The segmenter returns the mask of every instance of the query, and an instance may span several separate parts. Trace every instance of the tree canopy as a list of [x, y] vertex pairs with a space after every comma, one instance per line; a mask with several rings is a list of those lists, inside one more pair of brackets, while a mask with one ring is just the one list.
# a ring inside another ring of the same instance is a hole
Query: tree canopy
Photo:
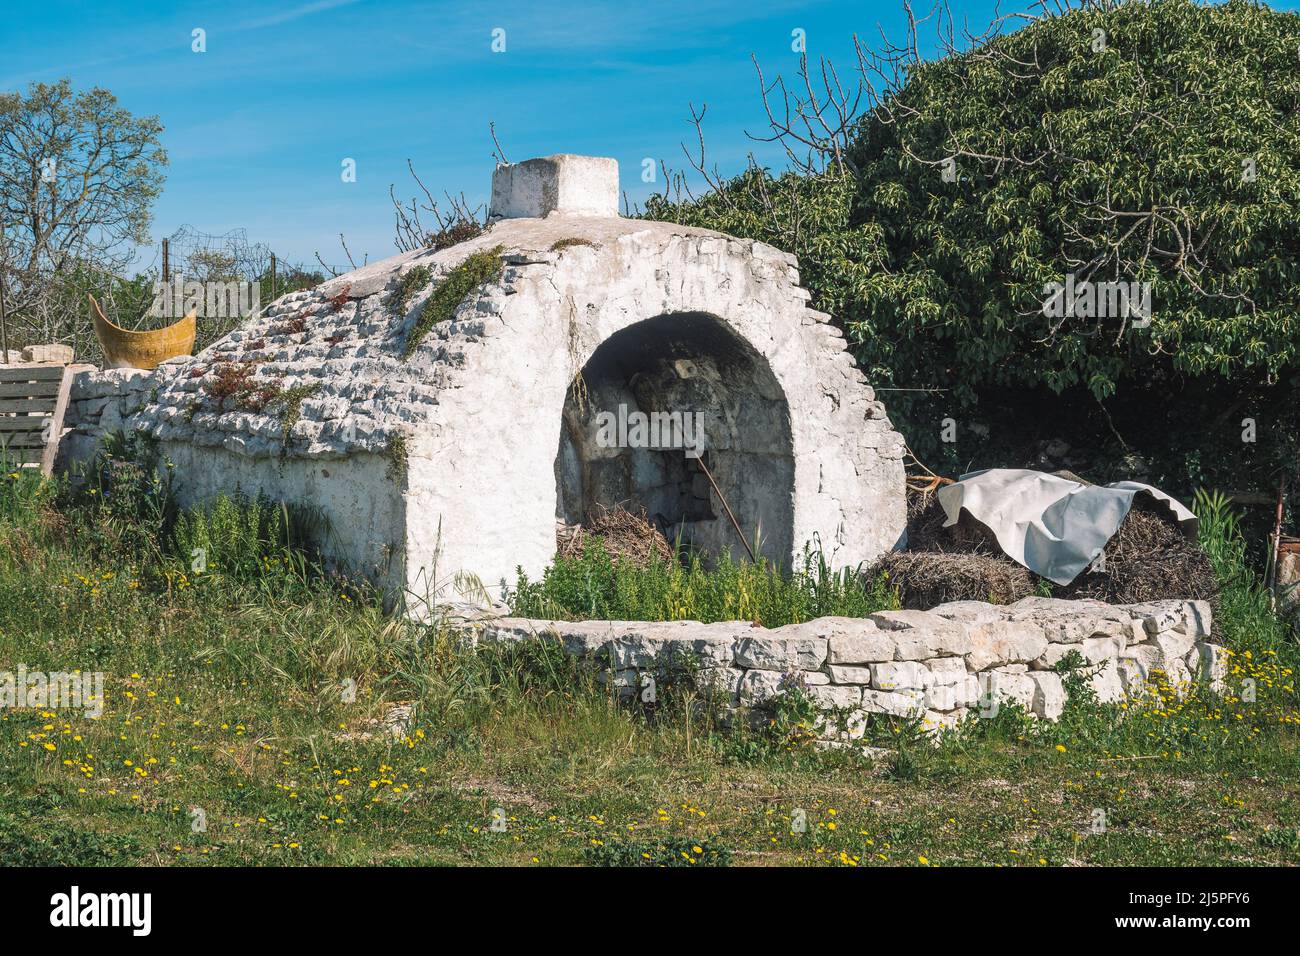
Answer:
[[[965, 402], [984, 386], [1046, 385], [1057, 391], [1081, 384], [1103, 399], [1128, 378], [1159, 376], [1217, 376], [1241, 385], [1267, 385], [1300, 367], [1300, 25], [1300, 17], [1241, 0], [1208, 7], [1185, 0], [1154, 0], [1076, 9], [1030, 19], [1025, 26], [935, 60], [906, 62], [901, 81], [853, 122], [842, 159], [814, 172], [773, 176], [757, 167], [690, 203], [652, 198], [646, 213], [765, 239], [799, 254], [806, 283], [852, 335], [862, 364], [882, 383], [911, 387], [948, 387]], [[1066, 279], [1150, 283], [1152, 314], [1149, 326], [1122, 316], [1056, 318], [1044, 313], [1045, 288]]]
[[153, 201], [160, 191], [167, 159], [159, 140], [163, 127], [156, 117], [136, 117], [120, 106], [111, 92], [98, 88], [77, 92], [66, 79], [54, 84], [33, 83], [26, 93], [0, 93], [0, 213], [5, 239], [0, 255], [8, 306], [20, 337], [35, 341], [55, 341], [68, 337], [70, 317], [84, 315], [84, 288], [110, 282], [135, 258], [135, 244], [147, 242]]

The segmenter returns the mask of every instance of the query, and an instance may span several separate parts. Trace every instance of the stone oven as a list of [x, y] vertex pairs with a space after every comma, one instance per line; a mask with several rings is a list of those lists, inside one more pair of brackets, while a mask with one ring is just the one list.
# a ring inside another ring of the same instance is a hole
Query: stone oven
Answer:
[[449, 584], [460, 571], [474, 574], [495, 594], [520, 568], [536, 577], [554, 557], [556, 521], [581, 522], [595, 507], [636, 505], [710, 555], [744, 550], [709, 480], [711, 475], [747, 537], [768, 557], [787, 566], [801, 562], [805, 548], [820, 549], [835, 566], [858, 565], [901, 543], [905, 526], [903, 444], [827, 316], [811, 309], [793, 256], [761, 243], [695, 228], [618, 216], [618, 166], [612, 159], [559, 155], [501, 167], [494, 172], [489, 227], [481, 236], [448, 248], [402, 254], [286, 297], [197, 356], [168, 362], [152, 373], [84, 373], [74, 392], [75, 454], [85, 454], [101, 413], [154, 435], [172, 462], [181, 499], [197, 503], [234, 489], [312, 507], [320, 517], [325, 554], [398, 595], [457, 600]]

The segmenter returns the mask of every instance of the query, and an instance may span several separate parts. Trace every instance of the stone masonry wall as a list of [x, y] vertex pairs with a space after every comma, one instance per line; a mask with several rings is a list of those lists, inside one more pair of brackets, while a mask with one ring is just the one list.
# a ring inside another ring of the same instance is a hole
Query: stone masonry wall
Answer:
[[166, 366], [157, 372], [131, 368], [100, 370], [88, 366], [75, 373], [64, 420], [65, 432], [61, 438], [56, 467], [61, 471], [71, 470], [77, 463], [89, 460], [95, 453], [107, 433], [128, 428], [126, 420], [145, 406], [164, 375]]
[[929, 729], [955, 725], [970, 709], [986, 700], [1013, 700], [1040, 718], [1057, 719], [1067, 700], [1061, 677], [1051, 669], [1071, 651], [1078, 651], [1093, 670], [1090, 685], [1102, 702], [1115, 702], [1139, 688], [1159, 669], [1176, 688], [1200, 679], [1220, 687], [1225, 671], [1223, 648], [1211, 640], [1210, 607], [1200, 601], [1164, 601], [1128, 606], [1032, 597], [1008, 606], [956, 601], [928, 611], [901, 610], [876, 613], [865, 619], [830, 617], [768, 630], [748, 623], [587, 621], [570, 623], [502, 617], [476, 625], [478, 640], [516, 641], [538, 636], [560, 640], [569, 652], [589, 661], [629, 697], [641, 686], [643, 674], [654, 673], [676, 654], [692, 653], [699, 663], [701, 677], [730, 695], [733, 708], [752, 706], [797, 685], [826, 709], [846, 713], [849, 736], [861, 736], [864, 716], [874, 713], [921, 718]]

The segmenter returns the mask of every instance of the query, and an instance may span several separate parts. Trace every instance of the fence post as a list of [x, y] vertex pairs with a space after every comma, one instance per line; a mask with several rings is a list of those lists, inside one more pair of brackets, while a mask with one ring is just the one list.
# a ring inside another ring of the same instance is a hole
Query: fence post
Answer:
[[270, 280], [271, 286], [269, 294], [268, 301], [272, 301], [276, 296], [277, 259], [275, 254], [271, 252], [270, 259]]
[[7, 255], [7, 247], [5, 239], [4, 224], [0, 221], [0, 364], [9, 364], [9, 344], [7, 326], [6, 295]]
[[164, 238], [162, 241], [162, 277], [165, 286], [170, 283], [169, 239]]

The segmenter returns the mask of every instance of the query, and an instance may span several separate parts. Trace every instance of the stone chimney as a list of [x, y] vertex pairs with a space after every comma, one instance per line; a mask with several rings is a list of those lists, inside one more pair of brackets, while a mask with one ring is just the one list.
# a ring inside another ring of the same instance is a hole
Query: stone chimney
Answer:
[[617, 217], [619, 192], [618, 165], [616, 159], [568, 154], [557, 154], [499, 166], [493, 173], [489, 221], [513, 218], [542, 218], [551, 215]]

